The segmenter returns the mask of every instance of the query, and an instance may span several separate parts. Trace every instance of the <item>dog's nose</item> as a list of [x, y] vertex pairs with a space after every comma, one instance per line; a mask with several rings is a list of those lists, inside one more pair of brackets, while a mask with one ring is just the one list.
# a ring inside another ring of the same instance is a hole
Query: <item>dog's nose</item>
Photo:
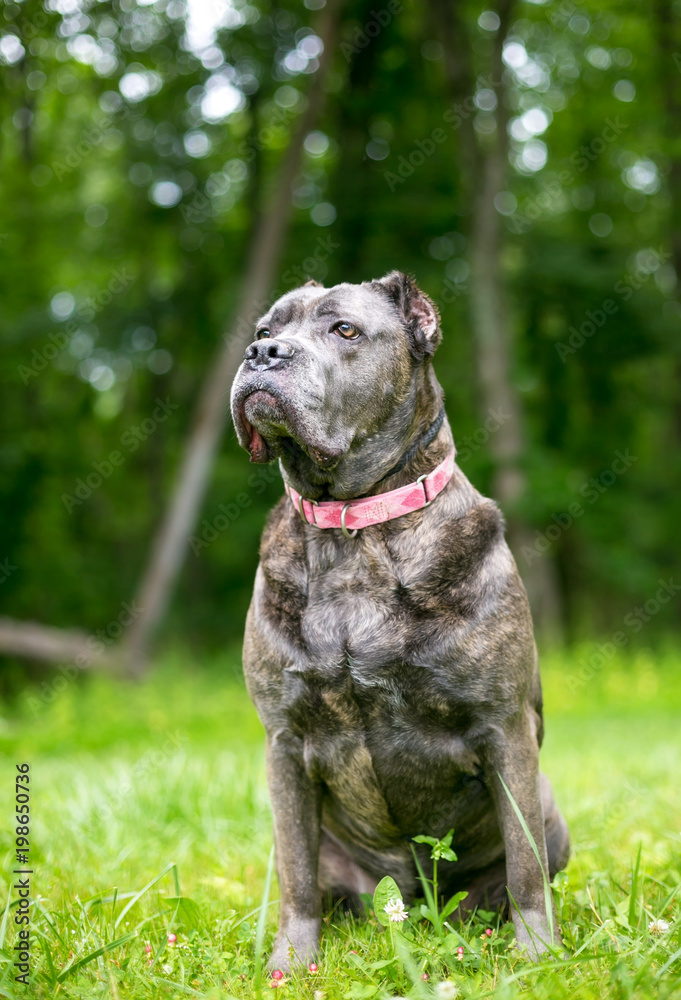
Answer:
[[291, 358], [294, 354], [294, 347], [288, 342], [278, 339], [263, 338], [253, 343], [246, 349], [245, 358], [252, 369], [267, 369], [275, 367], [283, 361]]

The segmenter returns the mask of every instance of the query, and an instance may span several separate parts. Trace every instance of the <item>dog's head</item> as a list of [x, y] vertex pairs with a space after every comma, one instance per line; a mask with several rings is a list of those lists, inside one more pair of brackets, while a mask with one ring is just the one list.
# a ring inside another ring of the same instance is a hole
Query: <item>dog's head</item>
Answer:
[[442, 339], [437, 306], [404, 274], [394, 271], [380, 280], [355, 285], [344, 283], [327, 289], [313, 281], [279, 298], [257, 324], [254, 342], [248, 347], [233, 384], [231, 409], [240, 444], [250, 452], [252, 462], [267, 462], [280, 457], [291, 485], [312, 499], [327, 494], [341, 498], [361, 495], [398, 460], [419, 418], [427, 419], [434, 403], [439, 403], [439, 389], [427, 363]]

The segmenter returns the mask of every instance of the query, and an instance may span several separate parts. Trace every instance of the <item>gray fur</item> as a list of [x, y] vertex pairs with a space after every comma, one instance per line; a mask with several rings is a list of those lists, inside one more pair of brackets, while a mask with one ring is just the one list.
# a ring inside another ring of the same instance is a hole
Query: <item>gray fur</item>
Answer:
[[[443, 891], [470, 890], [463, 907], [507, 905], [506, 885], [521, 914], [512, 909], [517, 940], [538, 955], [549, 939], [541, 869], [501, 786], [500, 774], [521, 809], [551, 876], [565, 864], [569, 853], [567, 829], [537, 762], [543, 732], [541, 688], [527, 597], [504, 538], [502, 516], [493, 502], [481, 496], [456, 465], [453, 479], [429, 507], [360, 531], [355, 538], [303, 524], [288, 497], [280, 499], [265, 529], [244, 646], [245, 681], [267, 732], [268, 778], [273, 807], [281, 905], [280, 931], [269, 966], [288, 970], [292, 961], [307, 961], [317, 953], [323, 894], [355, 901], [387, 873], [396, 879], [406, 898], [419, 893], [409, 840], [418, 833], [441, 836], [453, 827], [457, 863], [440, 863]], [[281, 297], [259, 324], [271, 335], [251, 346], [234, 382], [231, 406], [239, 439], [256, 462], [279, 458], [287, 482], [310, 499], [345, 499], [385, 492], [432, 470], [454, 446], [449, 424], [397, 474], [383, 478], [436, 419], [443, 395], [429, 361], [441, 337], [437, 310], [406, 276], [395, 272], [380, 281], [328, 289], [309, 285]], [[333, 327], [343, 320], [360, 330], [357, 340], [345, 341]], [[420, 861], [428, 867], [428, 850], [419, 848]]]

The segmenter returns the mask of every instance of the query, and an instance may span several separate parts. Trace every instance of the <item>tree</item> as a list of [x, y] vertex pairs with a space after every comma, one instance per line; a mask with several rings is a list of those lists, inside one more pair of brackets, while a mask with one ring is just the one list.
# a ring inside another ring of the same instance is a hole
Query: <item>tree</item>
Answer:
[[[468, 28], [462, 15], [462, 7], [444, 0], [432, 0], [432, 9], [444, 47], [445, 69], [451, 99], [460, 116], [458, 166], [461, 176], [461, 200], [473, 206], [468, 221], [471, 275], [470, 314], [477, 351], [477, 366], [482, 416], [500, 412], [499, 426], [488, 442], [495, 465], [493, 492], [507, 515], [510, 545], [517, 554], [534, 539], [521, 508], [528, 486], [523, 464], [528, 445], [524, 429], [521, 401], [513, 380], [512, 361], [514, 334], [511, 308], [502, 261], [505, 232], [497, 205], [506, 190], [509, 167], [508, 118], [508, 79], [502, 56], [515, 8], [514, 0], [502, 0], [487, 13], [498, 20], [482, 84], [475, 73]], [[537, 625], [555, 639], [561, 624], [561, 611], [552, 562], [546, 559], [520, 565]], [[493, 132], [483, 135], [475, 130], [473, 104], [477, 94], [482, 90], [495, 119]]]
[[335, 47], [341, 4], [340, 0], [328, 0], [321, 17], [318, 35], [324, 47], [308, 93], [308, 103], [293, 135], [275, 183], [272, 204], [266, 208], [255, 231], [243, 282], [242, 296], [231, 331], [217, 351], [199, 395], [193, 427], [188, 436], [182, 461], [167, 513], [152, 544], [150, 558], [139, 588], [138, 601], [143, 611], [127, 632], [125, 646], [126, 652], [137, 671], [141, 668], [152, 635], [164, 615], [188, 545], [188, 537], [197, 519], [228, 410], [226, 404], [234, 375], [242, 359], [244, 349], [252, 339], [255, 322], [266, 308], [282, 252], [290, 213], [292, 188], [300, 169], [305, 138], [312, 129], [320, 111], [326, 77], [332, 62]]

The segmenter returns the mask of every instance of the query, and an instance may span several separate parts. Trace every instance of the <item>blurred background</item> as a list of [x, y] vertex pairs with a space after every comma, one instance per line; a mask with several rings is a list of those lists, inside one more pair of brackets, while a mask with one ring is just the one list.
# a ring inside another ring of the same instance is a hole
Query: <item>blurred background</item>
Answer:
[[50, 661], [82, 665], [122, 648], [139, 670], [151, 651], [191, 649], [194, 659], [240, 643], [266, 512], [283, 492], [277, 467], [250, 466], [227, 419], [230, 381], [258, 316], [276, 296], [310, 278], [329, 284], [369, 280], [395, 268], [410, 272], [441, 309], [444, 338], [435, 360], [464, 471], [480, 490], [499, 499], [544, 649], [592, 640], [629, 650], [667, 646], [678, 626], [680, 486], [681, 3], [510, 2], [496, 4], [339, 0], [271, 3], [218, 0], [4, 0], [0, 14], [1, 118], [0, 281], [2, 288], [0, 640], [4, 692], [47, 676]]

